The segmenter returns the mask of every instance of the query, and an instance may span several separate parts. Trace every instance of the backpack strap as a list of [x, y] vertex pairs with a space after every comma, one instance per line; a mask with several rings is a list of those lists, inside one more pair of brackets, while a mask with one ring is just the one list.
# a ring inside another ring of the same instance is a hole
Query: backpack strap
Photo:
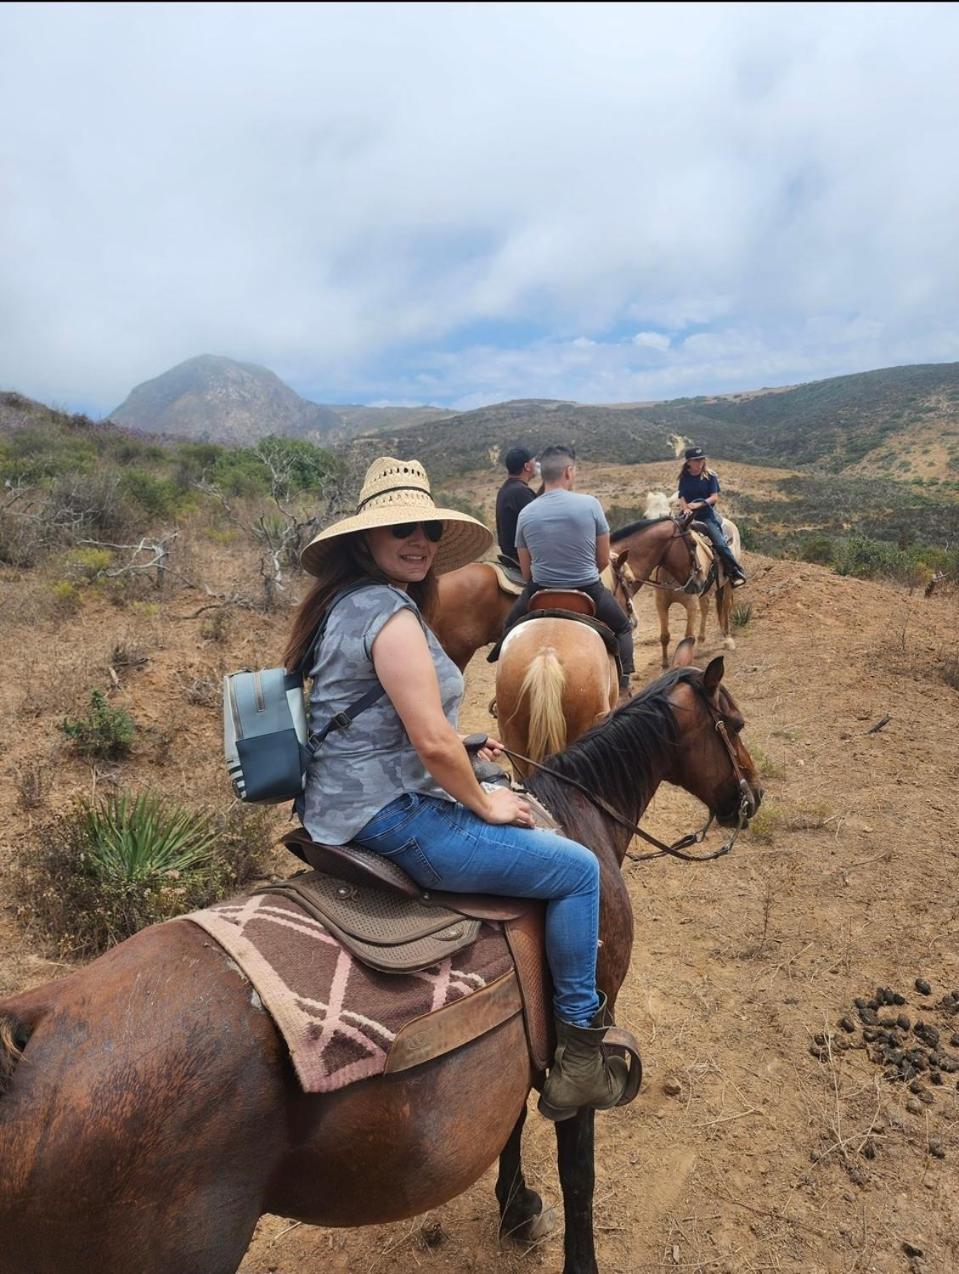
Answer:
[[311, 737], [308, 746], [311, 758], [315, 758], [317, 751], [329, 733], [334, 729], [341, 729], [348, 728], [359, 714], [378, 700], [385, 694], [385, 688], [378, 683], [346, 709], [336, 714], [323, 726], [321, 730]]
[[[329, 733], [334, 729], [348, 728], [359, 714], [378, 700], [386, 693], [384, 687], [378, 682], [356, 701], [344, 710], [332, 716], [318, 732], [310, 736], [306, 746], [312, 760], [314, 759], [320, 747]], [[305, 677], [311, 656], [322, 637], [333, 608], [349, 595], [365, 586], [365, 582], [357, 582], [343, 590], [333, 598], [327, 609], [315, 635], [298, 669], [301, 677]]]

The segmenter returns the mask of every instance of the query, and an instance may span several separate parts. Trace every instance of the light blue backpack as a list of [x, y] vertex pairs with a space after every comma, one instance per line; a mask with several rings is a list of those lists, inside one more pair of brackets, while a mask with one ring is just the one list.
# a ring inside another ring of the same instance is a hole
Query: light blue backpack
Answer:
[[334, 606], [362, 585], [355, 585], [339, 593], [332, 601], [298, 669], [290, 674], [283, 667], [256, 671], [242, 670], [224, 677], [223, 704], [224, 750], [227, 769], [237, 798], [250, 803], [280, 803], [297, 798], [304, 789], [307, 769], [330, 730], [348, 727], [357, 715], [378, 700], [386, 691], [377, 683], [361, 699], [330, 718], [317, 734], [308, 734], [303, 682]]

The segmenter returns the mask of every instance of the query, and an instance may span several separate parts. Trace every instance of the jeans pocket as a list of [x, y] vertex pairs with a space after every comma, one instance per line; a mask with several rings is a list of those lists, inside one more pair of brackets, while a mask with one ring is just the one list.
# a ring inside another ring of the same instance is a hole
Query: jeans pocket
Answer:
[[395, 849], [380, 849], [381, 855], [401, 868], [420, 886], [426, 888], [434, 888], [441, 883], [441, 876], [415, 838], [410, 838]]
[[405, 793], [392, 801], [375, 814], [352, 839], [378, 852], [390, 852], [390, 842], [395, 842], [397, 838], [415, 819], [419, 810], [420, 797], [414, 793]]

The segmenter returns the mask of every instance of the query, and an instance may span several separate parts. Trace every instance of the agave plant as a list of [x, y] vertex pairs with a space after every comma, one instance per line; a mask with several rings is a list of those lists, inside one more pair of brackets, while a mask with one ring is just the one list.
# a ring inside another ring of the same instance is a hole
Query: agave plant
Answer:
[[208, 816], [167, 804], [155, 796], [141, 792], [132, 802], [126, 794], [112, 797], [85, 810], [83, 833], [85, 855], [93, 874], [103, 881], [136, 883], [167, 876], [175, 877], [204, 866], [209, 862], [215, 836]]

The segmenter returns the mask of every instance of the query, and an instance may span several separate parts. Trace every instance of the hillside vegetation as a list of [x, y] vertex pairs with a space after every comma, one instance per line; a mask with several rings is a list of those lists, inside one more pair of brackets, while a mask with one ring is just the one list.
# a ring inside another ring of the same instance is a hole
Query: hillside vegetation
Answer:
[[[441, 477], [482, 467], [504, 448], [522, 442], [536, 448], [558, 441], [571, 441], [586, 459], [624, 464], [645, 463], [671, 455], [667, 437], [674, 433], [693, 439], [716, 457], [794, 468], [811, 467], [833, 473], [857, 470], [871, 457], [876, 468], [894, 477], [927, 474], [921, 462], [933, 432], [940, 466], [959, 461], [959, 363], [901, 367], [835, 378], [782, 390], [762, 390], [747, 394], [679, 399], [667, 402], [619, 406], [588, 405], [552, 400], [518, 400], [485, 407], [430, 424], [357, 440], [356, 446], [371, 456], [388, 445], [400, 457], [418, 456]], [[938, 474], [949, 491], [959, 491], [959, 470]]]

